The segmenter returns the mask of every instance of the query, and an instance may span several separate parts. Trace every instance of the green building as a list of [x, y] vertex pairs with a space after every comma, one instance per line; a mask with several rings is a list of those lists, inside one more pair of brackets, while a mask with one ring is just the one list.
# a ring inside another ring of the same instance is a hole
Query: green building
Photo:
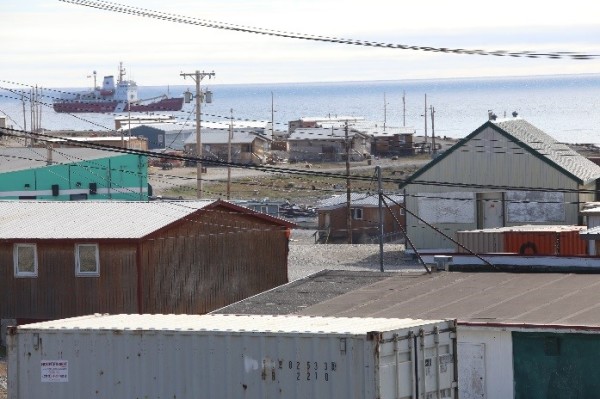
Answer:
[[148, 201], [147, 156], [120, 153], [88, 148], [58, 148], [52, 149], [29, 147], [25, 148], [0, 148], [0, 200], [29, 199], [66, 201], [73, 200], [119, 200]]

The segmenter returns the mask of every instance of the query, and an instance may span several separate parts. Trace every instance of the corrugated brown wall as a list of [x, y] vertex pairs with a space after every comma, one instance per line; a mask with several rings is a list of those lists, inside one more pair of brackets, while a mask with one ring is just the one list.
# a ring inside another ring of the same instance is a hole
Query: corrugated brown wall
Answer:
[[195, 220], [164, 230], [142, 244], [143, 273], [142, 278], [143, 313], [202, 314], [278, 286], [287, 282], [287, 241], [284, 228], [227, 210], [217, 209], [207, 211]]
[[96, 313], [136, 313], [135, 245], [123, 243], [91, 241], [99, 244], [100, 264], [100, 277], [75, 277], [74, 241], [37, 243], [38, 263], [38, 276], [34, 278], [15, 278], [13, 264], [13, 242], [4, 242], [0, 244], [0, 290], [2, 297], [0, 304], [0, 318], [37, 319], [54, 319]]

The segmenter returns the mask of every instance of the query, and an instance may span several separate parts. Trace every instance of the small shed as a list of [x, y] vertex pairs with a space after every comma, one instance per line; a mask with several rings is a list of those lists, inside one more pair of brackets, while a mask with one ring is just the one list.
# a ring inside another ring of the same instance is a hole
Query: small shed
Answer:
[[[288, 139], [290, 161], [325, 162], [338, 162], [346, 159], [346, 154], [348, 151], [351, 161], [361, 161], [365, 159], [369, 156], [371, 149], [370, 137], [366, 134], [353, 129], [348, 129], [347, 138], [345, 129], [333, 127], [329, 128], [296, 128], [290, 135]], [[349, 139], [349, 149], [345, 148]]]
[[[233, 129], [230, 140], [229, 135], [229, 131], [220, 129], [203, 129], [201, 133], [202, 153], [204, 159], [212, 159], [222, 161], [227, 161], [229, 153], [229, 147], [231, 143], [231, 159], [233, 163], [251, 164], [260, 165], [266, 161], [266, 154], [270, 146], [270, 140], [266, 137], [259, 134], [253, 133], [252, 129]], [[196, 154], [196, 135], [191, 133], [185, 141], [185, 151], [191, 154]]]
[[[368, 193], [351, 193], [350, 203], [351, 215], [352, 243], [368, 243], [379, 238], [379, 201], [378, 194]], [[347, 242], [348, 232], [347, 195], [343, 194], [321, 201], [317, 204], [319, 241], [325, 243]], [[401, 207], [404, 198], [400, 195], [389, 196], [393, 201], [385, 199], [393, 215], [383, 204], [382, 211], [384, 236], [386, 241], [396, 240], [403, 237], [402, 230], [404, 226], [404, 212]]]
[[415, 154], [414, 142], [413, 138], [416, 132], [415, 128], [409, 127], [400, 127], [372, 126], [370, 127], [358, 128], [362, 131], [370, 135], [371, 139], [371, 153], [376, 156], [410, 156]]
[[95, 313], [151, 313], [202, 314], [287, 282], [288, 240], [292, 223], [227, 202], [211, 201], [134, 202], [110, 201], [55, 202], [33, 201], [0, 201], [0, 291], [3, 296], [0, 302], [0, 319], [12, 319], [18, 322], [55, 319]]
[[[131, 124], [131, 136], [144, 137], [148, 142], [148, 148], [151, 150], [162, 150], [164, 149], [180, 151], [184, 149], [184, 142], [189, 136], [195, 133], [195, 128], [170, 121], [163, 122], [143, 123]], [[128, 132], [126, 124], [125, 132]]]

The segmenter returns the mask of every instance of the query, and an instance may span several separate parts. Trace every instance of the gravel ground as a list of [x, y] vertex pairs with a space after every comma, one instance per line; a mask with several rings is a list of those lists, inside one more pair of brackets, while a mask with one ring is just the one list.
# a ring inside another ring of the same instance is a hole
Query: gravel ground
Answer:
[[[291, 237], [288, 261], [288, 276], [291, 281], [313, 274], [325, 269], [334, 270], [349, 270], [362, 271], [369, 270], [380, 271], [379, 244], [314, 244], [314, 230], [294, 230]], [[411, 271], [420, 272], [424, 269], [414, 259], [404, 257], [404, 244], [384, 244], [384, 271]]]
[[6, 399], [7, 397], [7, 369], [6, 358], [0, 358], [0, 399]]

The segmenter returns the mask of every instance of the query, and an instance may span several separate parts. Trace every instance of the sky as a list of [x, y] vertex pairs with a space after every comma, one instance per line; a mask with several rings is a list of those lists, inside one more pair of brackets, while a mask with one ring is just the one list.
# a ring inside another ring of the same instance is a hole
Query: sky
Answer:
[[[97, 71], [99, 77], [117, 73], [119, 62], [123, 62], [129, 77], [142, 86], [188, 84], [180, 74], [198, 70], [215, 72], [215, 84], [393, 80], [468, 77], [600, 73], [600, 57], [587, 61], [567, 59], [557, 60], [450, 54], [326, 43], [265, 36], [164, 21], [91, 8], [56, 0], [3, 0], [0, 6], [0, 41], [3, 60], [0, 66], [1, 85], [35, 85], [47, 87], [90, 87], [92, 71]], [[566, 51], [600, 54], [600, 2], [573, 0], [550, 5], [530, 0], [506, 0], [494, 3], [477, 0], [439, 0], [417, 1], [395, 0], [218, 0], [118, 0], [104, 5], [119, 4], [217, 22], [331, 37], [339, 37], [395, 44], [468, 49], [553, 52]]]

